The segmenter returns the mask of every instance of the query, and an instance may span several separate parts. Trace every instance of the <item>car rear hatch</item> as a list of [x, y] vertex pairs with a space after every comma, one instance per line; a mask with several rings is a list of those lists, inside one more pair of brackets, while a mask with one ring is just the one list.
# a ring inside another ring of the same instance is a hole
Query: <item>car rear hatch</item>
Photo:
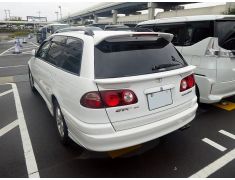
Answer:
[[218, 42], [219, 50], [218, 54], [219, 58], [217, 60], [217, 81], [220, 82], [225, 82], [235, 80], [235, 19], [226, 19], [222, 20], [216, 21], [215, 25], [216, 33], [218, 37]]
[[95, 48], [95, 81], [100, 92], [112, 90], [129, 90], [133, 92], [137, 98], [137, 103], [122, 106], [108, 107], [106, 109], [107, 114], [112, 124], [116, 131], [132, 128], [155, 122], [176, 114], [185, 110], [191, 106], [191, 100], [195, 97], [194, 88], [191, 88], [183, 92], [180, 92], [180, 86], [182, 78], [189, 76], [194, 68], [193, 66], [188, 66], [182, 57], [170, 42], [166, 40], [167, 38], [160, 37], [156, 34], [148, 35], [135, 34], [133, 35], [128, 35], [108, 38], [99, 43]]

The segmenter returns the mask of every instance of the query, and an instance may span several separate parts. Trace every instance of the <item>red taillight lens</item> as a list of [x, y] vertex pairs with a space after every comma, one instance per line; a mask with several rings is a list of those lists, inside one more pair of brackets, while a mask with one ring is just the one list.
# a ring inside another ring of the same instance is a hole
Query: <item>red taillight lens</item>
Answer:
[[119, 96], [118, 92], [114, 91], [104, 91], [100, 93], [102, 94], [101, 95], [104, 102], [107, 107], [114, 107], [119, 105], [121, 100]]
[[138, 100], [134, 92], [130, 90], [111, 90], [109, 91], [91, 92], [86, 93], [81, 99], [81, 105], [85, 106], [84, 107], [97, 109], [100, 108], [104, 108], [120, 106], [128, 105], [137, 103], [138, 101]]
[[83, 96], [81, 99], [81, 104], [85, 107], [97, 109], [95, 108], [102, 108], [103, 106], [103, 104], [101, 100], [100, 95], [98, 92], [89, 92], [84, 95]]
[[180, 87], [180, 92], [182, 92], [193, 87], [195, 84], [195, 82], [194, 75], [192, 74], [188, 76], [181, 80]]

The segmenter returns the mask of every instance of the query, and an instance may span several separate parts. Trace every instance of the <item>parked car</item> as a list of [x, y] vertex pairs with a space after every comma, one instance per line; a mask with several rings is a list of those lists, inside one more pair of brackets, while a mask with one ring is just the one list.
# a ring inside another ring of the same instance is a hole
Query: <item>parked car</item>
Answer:
[[51, 24], [44, 26], [39, 29], [36, 34], [36, 37], [37, 43], [41, 43], [48, 37], [53, 34], [58, 30], [60, 29], [69, 27], [69, 25], [67, 24]]
[[157, 32], [165, 32], [174, 34], [174, 38], [172, 42], [181, 53], [189, 64], [196, 66], [195, 73], [197, 95], [202, 103], [213, 103], [218, 102], [227, 97], [235, 95], [235, 23], [235, 15], [204, 15], [202, 16], [192, 16], [184, 17], [166, 18], [147, 21], [140, 23], [137, 27], [150, 29]]
[[73, 26], [75, 27], [70, 27], [57, 30], [55, 33], [67, 32], [76, 31], [83, 31], [87, 29], [89, 29], [93, 31], [102, 31], [104, 30], [98, 27], [86, 26]]
[[109, 24], [105, 23], [93, 23], [95, 24], [90, 24], [86, 26], [89, 27], [98, 27], [104, 30], [105, 26]]
[[132, 31], [132, 28], [129, 27], [125, 25], [106, 25], [104, 29], [106, 31]]
[[181, 55], [170, 42], [172, 38], [172, 34], [149, 32], [133, 32], [95, 31], [91, 33], [91, 31], [80, 32], [76, 31], [57, 34], [53, 35], [42, 43], [35, 55], [28, 61], [31, 90], [39, 92], [45, 101], [50, 112], [55, 118], [60, 138], [62, 143], [67, 143], [69, 137], [81, 146], [94, 151], [109, 151], [124, 148], [146, 142], [157, 138], [181, 128], [191, 122], [194, 118], [198, 106], [195, 91], [193, 70], [195, 66], [190, 66], [186, 63]]

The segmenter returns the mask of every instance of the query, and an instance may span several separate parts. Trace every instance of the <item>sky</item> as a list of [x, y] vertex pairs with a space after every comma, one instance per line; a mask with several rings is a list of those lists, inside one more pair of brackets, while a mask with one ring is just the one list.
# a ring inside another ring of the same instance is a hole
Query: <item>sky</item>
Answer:
[[[83, 1], [83, 2], [78, 0], [76, 1], [68, 2], [62, 1], [64, 2], [52, 1], [43, 1], [45, 0], [31, 2], [33, 1], [24, 2], [15, 0], [15, 2], [10, 1], [5, 2], [0, 0], [0, 20], [4, 20], [5, 18], [5, 14], [4, 9], [10, 10], [10, 12], [11, 16], [17, 16], [22, 17], [22, 19], [26, 20], [26, 16], [39, 16], [39, 10], [40, 12], [40, 16], [43, 17], [47, 17], [48, 21], [54, 21], [58, 18], [56, 18], [56, 13], [54, 12], [59, 11], [58, 5], [59, 6], [61, 6], [62, 12], [62, 16], [67, 16], [71, 14], [103, 2], [104, 1], [95, 1], [89, 2]], [[226, 3], [222, 2], [204, 2], [206, 3], [202, 3], [187, 5], [186, 8], [193, 8], [209, 6], [224, 4]]]

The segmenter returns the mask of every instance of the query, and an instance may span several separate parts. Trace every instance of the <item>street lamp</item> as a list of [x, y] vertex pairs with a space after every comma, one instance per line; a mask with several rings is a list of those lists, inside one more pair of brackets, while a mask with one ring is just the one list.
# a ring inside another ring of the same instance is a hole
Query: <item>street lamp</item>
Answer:
[[62, 13], [61, 6], [58, 6], [60, 10], [60, 18], [62, 21]]
[[57, 17], [57, 23], [58, 21], [58, 13], [60, 12], [57, 11], [55, 12]]
[[37, 13], [39, 14], [39, 19], [40, 17], [40, 13], [42, 12], [38, 11]]

